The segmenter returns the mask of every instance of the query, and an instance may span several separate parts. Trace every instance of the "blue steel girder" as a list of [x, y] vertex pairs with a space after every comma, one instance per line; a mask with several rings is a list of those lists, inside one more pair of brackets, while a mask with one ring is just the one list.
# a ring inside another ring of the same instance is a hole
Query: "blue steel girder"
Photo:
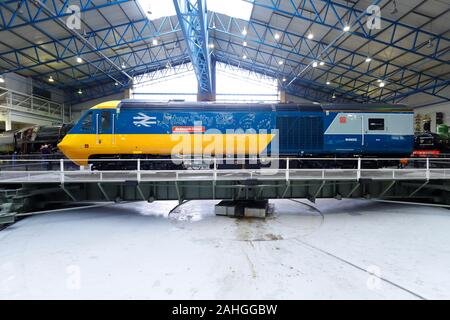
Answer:
[[[383, 22], [389, 24], [377, 33], [370, 30], [367, 31], [362, 23], [358, 21], [358, 29], [354, 28], [348, 33], [366, 40], [382, 44], [386, 47], [391, 47], [396, 49], [403, 50], [402, 55], [407, 53], [414, 54], [421, 57], [421, 61], [433, 61], [442, 64], [450, 64], [449, 60], [443, 56], [450, 52], [450, 39], [440, 35], [434, 34], [423, 29], [413, 27], [391, 20], [382, 18]], [[364, 12], [356, 8], [331, 1], [320, 0], [314, 2], [323, 4], [320, 10], [314, 10], [313, 18], [303, 11], [306, 3], [314, 5], [312, 0], [302, 0], [300, 5], [296, 4], [291, 0], [287, 2], [292, 11], [285, 9], [285, 5], [282, 10], [280, 1], [272, 0], [260, 1], [262, 0], [250, 0], [254, 5], [274, 10], [276, 12], [328, 27], [333, 30], [342, 31], [342, 27], [353, 17]], [[379, 78], [386, 79], [400, 73], [401, 78], [393, 79], [393, 83], [404, 85], [406, 81], [410, 84], [401, 89], [407, 89], [413, 94], [418, 89], [414, 88], [417, 82], [426, 84], [428, 81], [445, 82], [445, 79], [431, 75], [423, 77], [427, 73], [412, 71], [412, 75], [406, 67], [402, 67], [392, 70], [393, 65], [392, 60], [397, 59], [398, 56], [393, 59], [386, 61], [379, 61], [375, 60], [379, 65], [367, 70], [374, 72], [381, 69], [382, 73]], [[430, 40], [434, 41], [434, 48], [431, 55], [423, 44]], [[376, 38], [388, 30], [391, 34], [390, 41], [382, 40]], [[368, 84], [364, 84], [353, 87], [352, 91], [361, 90], [365, 87], [369, 88]], [[353, 66], [354, 54], [350, 53], [341, 60], [352, 61]], [[381, 101], [386, 92], [385, 88], [378, 93], [378, 100]], [[331, 18], [338, 20], [335, 25], [327, 21]], [[356, 60], [356, 66], [361, 66], [364, 62], [360, 60]], [[339, 82], [342, 86], [351, 84], [352, 80], [345, 83]], [[448, 100], [448, 98], [433, 94], [438, 98]], [[359, 80], [363, 75], [359, 75], [355, 80]], [[396, 88], [393, 90], [397, 91], [400, 89]], [[406, 28], [408, 32], [403, 32]]]
[[[391, 79], [390, 83], [410, 83], [410, 88], [415, 86], [418, 82], [421, 84], [430, 81], [439, 81], [440, 75], [432, 75], [429, 77], [421, 77], [427, 73], [431, 74], [428, 70], [437, 68], [436, 63], [431, 67], [415, 73], [409, 74], [405, 72], [408, 68], [414, 71], [417, 70], [417, 62], [410, 62], [402, 67], [395, 68], [396, 66], [392, 66], [393, 62], [394, 61], [409, 53], [404, 51], [400, 54], [388, 59], [384, 59], [381, 61], [375, 58], [387, 48], [383, 47], [375, 52], [370, 52], [372, 61], [369, 65], [363, 60], [354, 62], [354, 57], [351, 53], [341, 58], [339, 62], [346, 61], [351, 61], [351, 65], [355, 65], [355, 67], [366, 67], [367, 72], [375, 72], [380, 70], [384, 80]], [[350, 86], [354, 88], [350, 91], [362, 90], [366, 86], [366, 93], [370, 92], [370, 86], [363, 84], [358, 86], [356, 82], [364, 75], [358, 75], [351, 81], [344, 83], [340, 82], [338, 89], [342, 86]], [[368, 40], [360, 44], [353, 52], [357, 52], [369, 44], [370, 40]], [[450, 11], [450, 5], [448, 9], [443, 11], [433, 18], [437, 19], [449, 13]], [[417, 27], [419, 29], [425, 27], [431, 21], [428, 21]], [[415, 10], [416, 7], [412, 7], [405, 15]], [[377, 96], [379, 100], [383, 99], [381, 94]], [[428, 61], [422, 60], [419, 66]], [[347, 74], [350, 71], [345, 71], [343, 75]], [[450, 51], [450, 47], [447, 47], [446, 51]], [[417, 7], [423, 4], [422, 1]], [[416, 67], [415, 69], [409, 67], [411, 66]], [[385, 6], [390, 3], [388, 1]], [[381, 10], [385, 9], [381, 6]], [[419, 46], [423, 47], [423, 43]], [[399, 89], [395, 89], [397, 92]]]
[[[304, 83], [296, 83], [289, 87], [280, 86], [281, 89], [292, 95], [307, 99], [313, 102], [352, 102], [356, 101], [343, 98], [337, 94], [333, 99], [334, 94], [333, 92], [325, 91], [321, 87], [316, 85], [313, 83], [306, 84]], [[218, 61], [234, 66], [238, 68], [244, 69], [255, 72], [257, 74], [261, 74], [270, 77], [275, 78], [280, 75], [277, 71], [270, 68], [265, 67], [256, 65], [246, 61], [241, 61], [241, 60], [228, 57], [219, 56]], [[280, 84], [283, 80], [278, 79]]]
[[[357, 97], [345, 98], [345, 92], [336, 92], [328, 88], [314, 82], [301, 79], [298, 79], [292, 88], [288, 88], [281, 86], [283, 90], [287, 90], [291, 94], [303, 97], [313, 101], [323, 102], [340, 101], [345, 101], [364, 102]], [[239, 56], [235, 57], [225, 53], [222, 51], [215, 52], [215, 58], [220, 62], [225, 63], [244, 69], [252, 71], [274, 78], [278, 79], [279, 83], [282, 84], [283, 74], [272, 65], [264, 63], [256, 63], [248, 59], [242, 60]], [[335, 95], [339, 97], [338, 99], [331, 98]]]
[[[228, 23], [224, 23], [223, 18], [217, 17], [216, 22], [215, 32], [221, 34], [231, 36], [236, 39], [244, 40], [251, 44], [252, 43], [259, 45], [258, 49], [252, 48], [251, 46], [243, 47], [241, 43], [234, 42], [230, 40], [228, 46], [219, 45], [218, 49], [226, 51], [232, 51], [233, 54], [242, 57], [246, 52], [248, 56], [261, 56], [264, 64], [277, 64], [280, 60], [284, 62], [279, 69], [287, 78], [291, 75], [293, 70], [296, 66], [307, 67], [308, 65], [298, 61], [299, 57], [314, 60], [315, 55], [308, 52], [304, 47], [308, 45], [306, 40], [290, 32], [286, 32], [285, 39], [288, 43], [286, 45], [276, 41], [267, 41], [266, 33], [272, 34], [280, 30], [275, 28], [251, 21], [247, 23], [250, 33], [257, 35], [254, 39], [248, 36], [244, 37], [241, 34], [231, 33], [232, 28], [237, 22], [235, 18], [226, 17]], [[331, 56], [327, 61], [327, 67], [332, 66], [339, 67], [340, 70], [325, 72], [336, 77], [341, 77], [342, 72], [351, 69], [351, 66], [345, 65], [336, 65]], [[303, 75], [302, 79], [313, 79], [315, 73], [324, 71], [322, 67], [315, 69]], [[262, 51], [261, 46], [263, 47], [278, 50], [271, 52], [266, 52]], [[301, 38], [301, 43], [298, 47], [294, 45], [295, 39]], [[356, 70], [352, 70], [360, 74], [365, 74], [364, 71]], [[374, 81], [379, 78], [374, 75], [371, 79]], [[260, 33], [256, 31], [261, 29], [262, 27], [266, 28]], [[219, 38], [213, 38], [218, 41], [226, 41]], [[353, 98], [359, 96], [358, 94], [353, 94]], [[325, 85], [326, 81], [322, 81], [321, 84]], [[287, 68], [291, 69], [286, 73]], [[287, 47], [292, 47], [292, 49], [287, 49]], [[360, 57], [365, 59], [365, 55]], [[352, 79], [348, 77], [349, 82]]]
[[[100, 4], [95, 4], [93, 0], [43, 0], [42, 2], [50, 9], [52, 13], [50, 16], [45, 13], [42, 7], [33, 1], [27, 0], [9, 0], [5, 1], [2, 1], [2, 7], [0, 7], [0, 30], [10, 30], [29, 25], [54, 20], [60, 18], [66, 18], [74, 13], [68, 9], [72, 5], [77, 5], [82, 13], [94, 10], [115, 6], [135, 1], [133, 0], [110, 0]], [[11, 10], [5, 11], [6, 6], [15, 10], [10, 14]], [[19, 11], [23, 12], [22, 17], [19, 17], [17, 13]]]
[[[122, 92], [127, 86], [116, 85], [114, 82], [106, 81], [89, 86], [80, 88], [76, 87], [66, 88], [67, 101], [72, 104], [78, 103], [113, 94]], [[150, 74], [156, 74], [155, 71], [159, 71], [160, 73], [159, 77], [150, 77], [154, 80], [164, 77], [170, 70], [161, 63], [156, 66], [150, 64], [141, 66], [136, 69], [135, 79], [139, 82], [141, 78]], [[172, 57], [171, 64], [171, 68], [176, 70], [182, 65], [191, 62], [189, 57], [187, 54], [179, 57]], [[82, 95], [78, 94], [78, 89], [82, 89]]]
[[[436, 94], [450, 86], [450, 79], [439, 81], [434, 80], [429, 82], [423, 86], [419, 86], [415, 89], [410, 91], [401, 93], [402, 92], [395, 92], [382, 100], [386, 101], [390, 101], [394, 102], [399, 103], [406, 98], [412, 95], [419, 93], [424, 93], [439, 97], [441, 97]], [[443, 101], [450, 101], [450, 97], [443, 97]]]
[[[331, 46], [333, 53], [326, 56], [324, 60], [327, 64], [325, 68], [316, 68], [309, 75], [315, 74], [314, 81], [323, 82], [329, 81], [334, 85], [338, 85], [337, 89], [343, 89], [345, 84], [351, 92], [357, 91], [356, 86], [361, 93], [363, 87], [370, 85], [380, 79], [380, 75], [376, 72], [383, 64], [385, 70], [393, 70], [385, 73], [388, 76], [400, 70], [403, 78], [394, 82], [403, 89], [414, 90], [417, 83], [421, 83], [427, 80], [445, 81], [439, 77], [391, 62], [387, 63], [378, 59], [374, 58], [370, 65], [375, 67], [364, 68], [361, 66], [365, 64], [366, 55], [347, 49], [342, 46]], [[288, 56], [292, 55], [301, 59], [307, 59], [310, 61], [319, 61], [317, 57], [320, 51], [327, 47], [329, 44], [316, 40], [311, 40], [302, 35], [263, 24], [256, 21], [243, 22], [237, 19], [212, 13], [210, 21], [210, 27], [214, 18], [214, 31], [227, 34], [239, 39], [261, 45], [284, 52]], [[239, 33], [234, 33], [230, 30], [242, 30], [244, 24], [248, 29], [246, 37]], [[282, 41], [270, 41], [275, 33], [283, 34]], [[345, 76], [349, 71], [356, 72], [358, 82], [355, 86], [355, 77]], [[398, 90], [398, 88], [387, 88], [382, 92], [389, 93]], [[300, 63], [299, 67], [306, 67], [304, 63]], [[347, 59], [340, 59], [338, 58], [346, 55]], [[272, 37], [267, 37], [268, 33]], [[288, 46], [292, 50], [286, 49]], [[331, 70], [337, 68], [335, 72]], [[331, 79], [330, 75], [335, 75]], [[361, 80], [364, 77], [366, 81]], [[342, 83], [345, 78], [344, 85]], [[445, 97], [436, 96], [440, 98]]]
[[[12, 15], [24, 20], [26, 19], [24, 11], [20, 7], [16, 8], [12, 8], [8, 6], [4, 3], [0, 3], [0, 6], [10, 12]], [[51, 17], [52, 11], [45, 5], [44, 1], [36, 0], [32, 2], [37, 6], [39, 6], [39, 10]], [[61, 45], [62, 45], [59, 39], [55, 39], [48, 31], [41, 27], [34, 24], [33, 28], [50, 39], [51, 39]], [[34, 43], [30, 40], [13, 30], [9, 30], [9, 32], [31, 44], [34, 48], [34, 52], [36, 53], [37, 60], [38, 61], [40, 60], [40, 56], [38, 50], [36, 50]], [[56, 58], [56, 56], [46, 48], [40, 48], [42, 53], [50, 56], [51, 57]], [[72, 33], [76, 33], [69, 29], [62, 20], [55, 21]], [[22, 58], [24, 57], [32, 61], [37, 61], [32, 57], [27, 54], [22, 54]], [[0, 56], [3, 60], [9, 63], [11, 61]], [[81, 72], [80, 68], [77, 66], [73, 67]], [[16, 55], [16, 60], [20, 62], [20, 58]], [[68, 48], [68, 51], [73, 52], [71, 48]], [[5, 44], [5, 46], [11, 48], [11, 46]], [[113, 80], [118, 81], [111, 76], [110, 76]], [[51, 67], [49, 67], [54, 70], [56, 68]], [[106, 72], [105, 75], [109, 76]], [[11, 71], [9, 68], [7, 71]], [[107, 57], [104, 58], [107, 59]]]
[[[387, 18], [382, 15], [381, 18], [382, 24], [386, 25], [379, 31], [368, 30], [362, 21], [358, 21], [358, 29], [349, 30], [349, 34], [387, 46], [401, 50], [420, 56], [425, 59], [436, 61], [445, 64], [450, 64], [449, 60], [441, 57], [449, 52], [450, 39], [444, 35], [435, 34], [426, 30], [408, 25], [404, 23]], [[364, 10], [345, 4], [329, 0], [302, 0], [298, 1], [290, 0], [286, 1], [280, 0], [244, 0], [257, 6], [269, 9], [279, 13], [306, 21], [319, 24], [338, 31], [342, 31], [342, 29], [352, 18], [364, 13]], [[423, 52], [416, 50], [420, 45], [429, 41], [430, 39], [436, 42], [434, 50], [431, 55], [425, 49]], [[307, 3], [315, 9], [311, 17], [304, 9]], [[391, 39], [387, 41], [379, 38], [379, 36], [388, 31]], [[286, 2], [292, 11], [284, 9]], [[338, 24], [334, 25], [330, 20], [337, 20]], [[406, 34], [403, 30], [407, 30]], [[407, 39], [412, 41], [405, 41]]]
[[[255, 68], [272, 68], [272, 70], [276, 71], [279, 79], [286, 78], [291, 72], [286, 70], [289, 66], [298, 64], [298, 61], [289, 57], [287, 58], [278, 54], [275, 52], [263, 51], [261, 48], [257, 49], [250, 47], [250, 46], [243, 48], [240, 43], [233, 42], [231, 39], [225, 40], [217, 38], [214, 38], [217, 50], [213, 52], [216, 57], [226, 55], [242, 61]], [[366, 99], [360, 95], [354, 93], [348, 94], [344, 89], [335, 90], [324, 83], [317, 82], [312, 80], [308, 73], [304, 75], [306, 76], [296, 79], [296, 82], [306, 85], [313, 85], [324, 90], [333, 91], [356, 101], [365, 101]], [[278, 61], [285, 61], [281, 67], [278, 63]], [[248, 59], [243, 59], [243, 54], [248, 55]]]
[[[123, 70], [133, 77], [138, 74], [149, 72], [160, 67], [162, 65], [172, 64], [178, 61], [185, 61], [188, 57], [188, 53], [186, 48], [179, 49], [180, 47], [179, 40], [164, 43], [153, 47], [144, 47], [108, 57], [116, 64], [124, 62], [126, 66]], [[81, 88], [92, 85], [94, 78], [96, 82], [107, 80], [109, 77], [104, 74], [98, 74], [97, 70], [101, 68], [107, 73], [117, 78], [120, 85], [126, 87], [132, 82], [128, 79], [122, 79], [120, 72], [115, 69], [112, 65], [107, 63], [104, 59], [99, 59], [90, 61], [90, 64], [85, 64], [86, 68], [94, 64], [97, 68], [89, 70], [91, 76], [84, 78], [75, 78], [75, 80], [65, 80], [62, 76], [68, 77], [63, 72], [67, 70], [72, 71], [70, 67], [58, 71], [55, 78], [57, 85], [62, 88], [69, 86], [77, 86]], [[40, 74], [44, 78], [48, 75], [56, 73], [54, 72], [49, 72]], [[165, 46], [170, 46], [173, 45], [172, 49], [166, 49]]]
[[[53, 39], [38, 45], [34, 45], [10, 50], [0, 53], [0, 59], [8, 62], [10, 66], [7, 72], [15, 72], [29, 69], [62, 61], [67, 61], [70, 66], [63, 70], [70, 70], [70, 77], [79, 78], [79, 73], [74, 71], [88, 62], [81, 64], [75, 63], [75, 58], [100, 51], [109, 50], [132, 44], [143, 42], [156, 37], [160, 37], [178, 32], [180, 30], [178, 24], [173, 24], [169, 18], [163, 18], [156, 23], [152, 23], [147, 19], [143, 19], [111, 27], [91, 31], [86, 34], [86, 40], [95, 47], [92, 49], [74, 35], [56, 40]], [[42, 59], [39, 57], [48, 51], [54, 57], [51, 59]], [[26, 61], [31, 61], [35, 63], [24, 63], [23, 57], [28, 57]]]
[[211, 58], [209, 53], [209, 49], [207, 21], [207, 15], [206, 0], [174, 0], [174, 4], [184, 37], [199, 85], [199, 93], [213, 94], [214, 89], [212, 79], [212, 71]]
[[193, 68], [188, 55], [186, 55], [183, 62], [171, 61], [163, 67], [161, 65], [158, 69], [148, 72], [139, 74], [134, 77], [135, 81], [134, 82], [135, 85], [142, 85], [148, 82], [152, 82], [160, 80], [165, 81], [169, 78], [174, 78], [184, 76], [186, 73], [193, 72]]
[[[340, 32], [337, 36], [333, 37], [333, 40], [329, 41], [328, 45], [318, 52], [316, 61], [319, 61], [326, 57], [330, 54], [330, 49], [333, 50], [333, 48], [338, 42], [340, 40], [345, 37], [345, 32]], [[348, 17], [349, 22], [347, 23], [347, 27], [351, 29], [353, 27], [357, 24], [361, 24], [362, 19], [366, 16], [366, 12], [363, 12], [358, 15], [350, 22], [352, 16]], [[297, 73], [294, 78], [301, 76], [305, 72], [313, 68], [313, 62], [310, 62], [308, 66], [304, 68]], [[377, 6], [382, 0], [372, 0], [371, 5]], [[288, 85], [292, 83], [293, 80], [290, 81]], [[322, 39], [322, 40], [326, 37], [323, 37]]]

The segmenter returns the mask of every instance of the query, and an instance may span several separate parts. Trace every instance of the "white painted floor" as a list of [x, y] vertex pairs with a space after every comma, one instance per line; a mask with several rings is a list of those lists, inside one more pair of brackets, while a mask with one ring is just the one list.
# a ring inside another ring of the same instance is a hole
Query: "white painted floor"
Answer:
[[48, 298], [77, 299], [81, 298], [170, 299], [446, 299], [450, 299], [450, 211], [444, 209], [361, 201], [320, 200], [316, 205], [320, 212], [302, 204], [287, 200], [274, 201], [274, 215], [266, 220], [242, 220], [214, 216], [213, 201], [193, 202], [184, 205], [168, 217], [168, 212], [177, 203], [169, 202], [123, 204], [46, 214], [27, 218], [0, 232], [0, 298]]

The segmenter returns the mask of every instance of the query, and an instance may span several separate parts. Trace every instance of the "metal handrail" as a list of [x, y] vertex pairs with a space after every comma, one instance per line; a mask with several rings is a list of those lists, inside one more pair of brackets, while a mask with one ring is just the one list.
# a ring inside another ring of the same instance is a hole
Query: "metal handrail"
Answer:
[[[30, 94], [28, 94], [10, 89], [2, 87], [0, 87], [0, 97], [5, 96], [6, 100], [7, 107], [18, 107], [28, 109], [33, 112], [42, 112], [47, 115], [53, 117], [57, 116], [62, 118], [64, 110], [64, 104], [56, 102]], [[66, 114], [63, 115], [66, 116]]]
[[[362, 157], [346, 158], [326, 158], [292, 157], [271, 157], [267, 156], [256, 159], [239, 157], [241, 158], [218, 158], [214, 157], [192, 158], [178, 158], [168, 159], [170, 158], [152, 159], [141, 158], [129, 159], [106, 158], [98, 159], [89, 159], [89, 162], [103, 162], [107, 161], [118, 162], [134, 162], [138, 161], [153, 162], [160, 162], [164, 161], [169, 162], [175, 161], [180, 162], [187, 161], [192, 162], [199, 161], [210, 161], [211, 163], [218, 160], [223, 160], [224, 164], [228, 160], [238, 161], [259, 160], [289, 160], [289, 162], [296, 161], [340, 161], [351, 161], [358, 162], [356, 161], [366, 162], [389, 161], [398, 161], [405, 160], [411, 162], [415, 161], [420, 162], [439, 161], [450, 162], [450, 158], [414, 158], [410, 157], [400, 158], [366, 158]], [[3, 158], [0, 157], [0, 161], [37, 161], [41, 160], [57, 162], [63, 160], [66, 162], [80, 162], [88, 160], [86, 159], [68, 159], [66, 158], [42, 159], [42, 154], [37, 153], [33, 156], [37, 156], [40, 158], [30, 159], [20, 159], [16, 158], [14, 159], [10, 156]]]
[[[0, 182], [30, 181], [35, 182], [58, 182], [62, 184], [68, 181], [75, 182], [93, 182], [92, 178], [88, 180], [86, 176], [98, 177], [94, 182], [105, 182], [135, 180], [139, 183], [144, 180], [151, 181], [151, 179], [144, 177], [150, 175], [156, 180], [179, 181], [199, 180], [214, 181], [236, 179], [286, 180], [287, 182], [298, 180], [347, 180], [358, 181], [362, 178], [389, 180], [424, 180], [429, 181], [433, 174], [433, 179], [446, 179], [450, 178], [446, 171], [450, 171], [450, 168], [430, 168], [430, 159], [426, 159], [426, 166], [420, 169], [402, 168], [394, 168], [366, 169], [362, 167], [362, 162], [371, 159], [351, 159], [359, 161], [357, 167], [349, 169], [337, 168], [315, 168], [304, 169], [290, 168], [289, 164], [292, 159], [288, 158], [281, 158], [287, 161], [287, 168], [233, 169], [219, 169], [216, 160], [212, 169], [187, 170], [143, 170], [141, 166], [141, 159], [133, 160], [137, 162], [136, 170], [113, 170], [103, 171], [81, 170], [66, 170], [65, 164], [70, 160], [65, 159], [53, 160], [59, 162], [59, 168], [55, 170], [30, 170], [0, 171], [0, 177], [11, 176], [17, 176], [6, 180], [0, 178]], [[41, 179], [32, 179], [32, 175], [44, 175]], [[41, 165], [48, 164], [46, 160], [36, 162]], [[335, 175], [341, 173], [340, 177]], [[381, 177], [378, 173], [382, 173]]]

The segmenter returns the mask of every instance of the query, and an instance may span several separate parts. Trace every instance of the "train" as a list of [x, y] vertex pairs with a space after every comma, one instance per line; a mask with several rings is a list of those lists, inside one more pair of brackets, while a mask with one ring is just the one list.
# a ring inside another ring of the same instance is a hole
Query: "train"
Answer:
[[416, 133], [415, 138], [415, 142], [413, 156], [416, 157], [444, 157], [450, 154], [450, 140], [449, 127], [443, 124], [437, 125], [437, 133], [433, 133], [429, 131]]
[[156, 169], [167, 165], [168, 161], [163, 161], [177, 156], [188, 157], [207, 154], [213, 157], [242, 157], [276, 155], [280, 157], [310, 158], [315, 157], [358, 157], [399, 158], [408, 157], [412, 154], [414, 146], [413, 110], [405, 105], [373, 104], [320, 104], [316, 103], [304, 104], [288, 103], [266, 104], [261, 103], [247, 104], [235, 104], [204, 102], [155, 102], [144, 100], [131, 99], [119, 101], [111, 101], [99, 104], [86, 111], [58, 145], [60, 151], [79, 166], [90, 166], [97, 170], [124, 169], [124, 162], [115, 161], [121, 159], [160, 159], [161, 161], [152, 161], [153, 166], [146, 169]]
[[57, 145], [72, 127], [72, 124], [61, 124], [59, 125], [46, 125], [48, 126], [38, 125], [28, 127], [15, 131], [6, 131], [0, 134], [0, 155], [9, 155], [14, 154], [27, 155], [37, 153], [39, 153], [41, 146], [48, 145], [55, 153], [59, 151]]

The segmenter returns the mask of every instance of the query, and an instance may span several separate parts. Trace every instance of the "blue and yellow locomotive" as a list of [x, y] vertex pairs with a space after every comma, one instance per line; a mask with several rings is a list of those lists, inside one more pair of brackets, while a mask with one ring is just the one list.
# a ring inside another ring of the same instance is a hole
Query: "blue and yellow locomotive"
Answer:
[[275, 144], [280, 157], [286, 156], [295, 157], [345, 157], [364, 156], [387, 157], [409, 157], [413, 151], [414, 139], [412, 110], [402, 105], [368, 104], [244, 104], [171, 102], [158, 103], [142, 100], [124, 100], [103, 103], [92, 108], [86, 112], [58, 146], [63, 153], [79, 165], [86, 165], [93, 159], [168, 158], [175, 153], [187, 155], [201, 155], [207, 153], [212, 155], [243, 156], [273, 152]]

